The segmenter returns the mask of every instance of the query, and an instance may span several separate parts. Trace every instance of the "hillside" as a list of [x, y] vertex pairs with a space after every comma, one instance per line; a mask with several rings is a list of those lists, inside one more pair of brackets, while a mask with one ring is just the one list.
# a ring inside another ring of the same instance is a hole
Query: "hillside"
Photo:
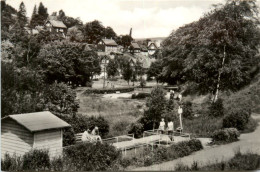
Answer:
[[225, 100], [225, 104], [226, 108], [228, 108], [235, 105], [238, 106], [245, 104], [247, 104], [251, 107], [253, 112], [259, 114], [260, 112], [260, 74], [259, 72], [249, 85], [237, 92], [233, 93], [229, 94], [231, 95], [225, 94], [225, 95], [223, 94], [222, 96]]

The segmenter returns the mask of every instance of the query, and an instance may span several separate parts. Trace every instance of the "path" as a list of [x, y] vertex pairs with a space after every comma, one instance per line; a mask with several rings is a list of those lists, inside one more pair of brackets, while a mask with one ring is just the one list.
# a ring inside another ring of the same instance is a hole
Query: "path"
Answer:
[[[209, 163], [214, 163], [217, 161], [226, 161], [230, 159], [234, 156], [234, 151], [239, 148], [240, 148], [241, 152], [244, 153], [249, 151], [260, 155], [260, 126], [259, 126], [254, 132], [246, 134], [241, 134], [240, 139], [239, 141], [224, 145], [217, 146], [204, 148], [203, 150], [194, 153], [188, 156], [171, 161], [165, 162], [160, 164], [156, 164], [151, 166], [134, 169], [134, 171], [151, 171], [153, 170], [158, 171], [160, 170], [165, 171], [174, 170], [176, 164], [180, 163], [191, 166], [192, 162], [196, 160], [199, 164], [199, 166]], [[253, 117], [259, 120], [260, 120], [260, 115], [256, 116], [255, 114]], [[258, 124], [260, 125], [260, 121]]]

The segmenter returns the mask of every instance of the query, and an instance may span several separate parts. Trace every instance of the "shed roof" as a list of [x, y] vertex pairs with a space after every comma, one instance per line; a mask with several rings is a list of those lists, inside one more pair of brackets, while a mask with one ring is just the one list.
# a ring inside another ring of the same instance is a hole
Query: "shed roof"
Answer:
[[41, 112], [36, 112], [32, 113], [20, 114], [10, 115], [4, 118], [1, 119], [10, 118], [14, 120], [18, 123], [23, 126], [30, 131], [33, 132], [51, 129], [65, 128], [70, 126], [69, 124], [48, 111], [45, 111]]
[[54, 20], [49, 20], [49, 21], [53, 27], [63, 28], [67, 28], [63, 22], [62, 21]]
[[102, 41], [103, 41], [105, 45], [117, 46], [118, 44], [112, 39], [102, 39]]

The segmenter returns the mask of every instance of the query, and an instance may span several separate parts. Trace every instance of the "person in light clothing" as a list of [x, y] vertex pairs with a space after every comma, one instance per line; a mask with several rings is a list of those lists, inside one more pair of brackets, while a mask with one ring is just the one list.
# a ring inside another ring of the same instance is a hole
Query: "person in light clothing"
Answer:
[[171, 140], [173, 141], [174, 139], [173, 138], [174, 124], [171, 119], [169, 123], [168, 121], [168, 134]]
[[162, 119], [159, 126], [159, 131], [162, 135], [165, 129], [165, 125], [164, 118], [162, 118]]

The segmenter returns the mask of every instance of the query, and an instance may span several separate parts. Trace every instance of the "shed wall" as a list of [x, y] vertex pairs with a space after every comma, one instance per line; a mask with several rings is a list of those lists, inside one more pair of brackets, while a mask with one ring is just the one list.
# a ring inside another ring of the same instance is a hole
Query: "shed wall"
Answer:
[[15, 153], [17, 155], [22, 155], [29, 151], [30, 151], [33, 146], [33, 134], [25, 128], [19, 124], [15, 121], [11, 119], [4, 119], [6, 120], [2, 120], [1, 129], [1, 157], [4, 158], [4, 154], [7, 153], [11, 155], [12, 155]]
[[36, 132], [34, 135], [34, 143], [33, 148], [40, 149], [49, 149], [49, 153], [51, 157], [58, 156], [61, 154], [62, 150], [62, 130], [60, 129], [56, 129], [54, 130], [47, 130]]

